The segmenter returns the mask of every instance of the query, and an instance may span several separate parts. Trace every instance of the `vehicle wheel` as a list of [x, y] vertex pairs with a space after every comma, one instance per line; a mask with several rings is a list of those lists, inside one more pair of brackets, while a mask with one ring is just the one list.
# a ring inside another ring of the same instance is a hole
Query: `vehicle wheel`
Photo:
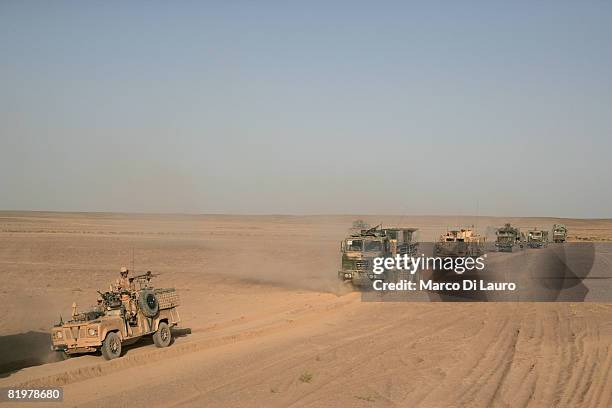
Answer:
[[119, 335], [115, 332], [111, 332], [107, 334], [107, 335], [103, 343], [101, 348], [101, 352], [103, 356], [106, 360], [111, 360], [116, 358], [120, 356], [121, 352], [121, 340]]
[[145, 289], [141, 291], [139, 298], [139, 305], [140, 309], [146, 317], [155, 317], [159, 310], [159, 304], [157, 298], [155, 294], [151, 289]]
[[153, 335], [153, 340], [155, 345], [160, 348], [167, 347], [170, 343], [172, 339], [171, 330], [169, 326], [164, 322], [160, 322], [157, 331]]
[[66, 360], [74, 357], [73, 355], [69, 354], [64, 351], [65, 352], [61, 352], [61, 358], [62, 360]]

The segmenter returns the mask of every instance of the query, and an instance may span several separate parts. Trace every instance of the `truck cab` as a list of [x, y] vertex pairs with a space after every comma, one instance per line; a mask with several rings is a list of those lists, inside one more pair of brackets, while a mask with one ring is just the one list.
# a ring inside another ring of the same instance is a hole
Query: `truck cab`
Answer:
[[518, 247], [518, 248], [522, 249], [525, 238], [524, 233], [521, 233], [518, 228], [512, 227], [510, 223], [506, 223], [503, 227], [497, 229], [496, 234], [496, 239], [495, 246], [498, 252], [512, 252], [514, 248]]
[[461, 228], [459, 229], [446, 231], [446, 234], [441, 235], [438, 241], [434, 246], [434, 256], [445, 258], [451, 258], [468, 257], [475, 258], [484, 255], [485, 251], [485, 237], [478, 234], [471, 228]]
[[548, 246], [548, 232], [538, 228], [533, 228], [527, 232], [527, 246], [530, 248], [542, 248]]
[[417, 249], [416, 235], [417, 228], [382, 228], [379, 226], [347, 236], [341, 243], [342, 262], [338, 277], [342, 281], [349, 282], [356, 286], [368, 286], [375, 280], [396, 280], [391, 271], [386, 271], [382, 274], [373, 274], [373, 259], [379, 257], [391, 257], [397, 255], [415, 256]]
[[566, 241], [567, 237], [567, 229], [565, 225], [561, 224], [554, 224], [553, 229], [553, 242], [558, 243], [563, 243]]

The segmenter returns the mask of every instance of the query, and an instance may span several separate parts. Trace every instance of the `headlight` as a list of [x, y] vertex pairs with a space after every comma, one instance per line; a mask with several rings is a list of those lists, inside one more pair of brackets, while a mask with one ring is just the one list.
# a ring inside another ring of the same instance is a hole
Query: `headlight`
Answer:
[[88, 335], [91, 336], [96, 336], [97, 334], [97, 329], [93, 328], [89, 328], [88, 331]]
[[63, 334], [62, 331], [56, 331], [55, 333], [55, 337], [59, 339], [62, 339], [63, 338]]

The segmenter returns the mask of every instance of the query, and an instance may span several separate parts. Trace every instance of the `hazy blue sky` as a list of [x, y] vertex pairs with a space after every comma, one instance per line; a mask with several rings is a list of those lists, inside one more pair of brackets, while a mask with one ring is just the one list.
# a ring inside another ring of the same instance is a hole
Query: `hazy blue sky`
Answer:
[[612, 3], [603, 1], [501, 2], [147, 2], [41, 2], [1, 0], [0, 11], [0, 209], [228, 213], [331, 213], [470, 214], [551, 216], [612, 217]]

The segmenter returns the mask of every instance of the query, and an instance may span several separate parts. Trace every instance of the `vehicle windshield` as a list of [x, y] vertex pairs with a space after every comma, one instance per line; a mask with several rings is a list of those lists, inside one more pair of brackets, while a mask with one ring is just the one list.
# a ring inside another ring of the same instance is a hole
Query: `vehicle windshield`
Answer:
[[382, 251], [382, 242], [378, 241], [366, 241], [365, 243], [365, 247], [364, 251], [367, 252], [371, 252], [375, 251], [380, 252]]
[[387, 229], [386, 234], [390, 239], [398, 239], [398, 231], [392, 230], [388, 230]]
[[357, 251], [361, 252], [363, 247], [363, 241], [361, 240], [347, 240], [346, 243], [346, 250], [349, 251]]

